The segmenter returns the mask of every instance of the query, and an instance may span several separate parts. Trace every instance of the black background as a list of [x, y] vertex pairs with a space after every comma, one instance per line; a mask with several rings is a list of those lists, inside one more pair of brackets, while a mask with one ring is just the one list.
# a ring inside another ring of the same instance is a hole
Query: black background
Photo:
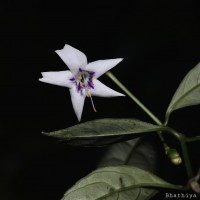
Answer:
[[[5, 200], [13, 199], [18, 200], [55, 200], [60, 199], [65, 191], [79, 179], [95, 168], [100, 150], [95, 148], [72, 147], [54, 139], [42, 135], [40, 131], [53, 131], [77, 124], [77, 120], [72, 107], [68, 89], [38, 82], [41, 71], [60, 71], [68, 68], [53, 51], [63, 48], [65, 43], [72, 45], [86, 54], [89, 62], [101, 59], [123, 57], [124, 59], [112, 72], [148, 107], [162, 120], [164, 120], [164, 113], [178, 85], [187, 72], [200, 61], [199, 12], [198, 0], [191, 0], [163, 1], [135, 0], [131, 1], [123, 0], [70, 1], [61, 2], [57, 1], [32, 1], [8, 1], [1, 3], [0, 12], [0, 45], [1, 49], [0, 60], [1, 74], [0, 85], [1, 101], [0, 113], [1, 117], [0, 132], [0, 199]], [[97, 113], [93, 112], [89, 100], [85, 104], [82, 121], [108, 117], [133, 117], [146, 121], [153, 122], [127, 97], [110, 99], [94, 98]], [[178, 111], [171, 116], [170, 125], [189, 136], [198, 135], [200, 130], [199, 119], [200, 107], [196, 106]], [[174, 167], [161, 153], [161, 176], [169, 181], [185, 185], [186, 180], [184, 166]], [[197, 144], [192, 144], [190, 148], [191, 158], [194, 170], [199, 167], [199, 149]], [[113, 89], [120, 91], [107, 76], [103, 76], [99, 79]], [[172, 145], [177, 145], [172, 139]]]

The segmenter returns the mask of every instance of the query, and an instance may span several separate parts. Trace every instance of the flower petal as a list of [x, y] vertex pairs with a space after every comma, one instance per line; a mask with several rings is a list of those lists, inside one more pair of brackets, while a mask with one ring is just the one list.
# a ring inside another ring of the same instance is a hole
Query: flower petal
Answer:
[[71, 97], [72, 103], [72, 105], [74, 109], [76, 115], [79, 121], [81, 120], [82, 113], [84, 105], [85, 98], [85, 94], [81, 94], [79, 91], [78, 93], [76, 87], [72, 87], [70, 90]]
[[73, 83], [72, 82], [70, 79], [73, 78], [73, 74], [68, 70], [64, 71], [52, 72], [43, 72], [41, 73], [43, 77], [44, 78], [40, 78], [39, 81], [55, 85], [64, 87], [68, 87], [71, 88]]
[[79, 68], [85, 68], [87, 64], [87, 59], [86, 55], [77, 49], [71, 46], [66, 44], [63, 49], [54, 51], [60, 56], [60, 57], [69, 68], [71, 72], [75, 75], [78, 71]]
[[105, 97], [112, 97], [121, 96], [125, 96], [124, 94], [117, 92], [108, 87], [96, 79], [94, 81], [93, 79], [94, 89], [90, 89], [90, 94], [94, 96]]
[[116, 58], [118, 59], [113, 59], [101, 60], [95, 61], [88, 64], [86, 69], [89, 71], [91, 71], [95, 72], [95, 73], [94, 77], [97, 78], [99, 77], [106, 72], [115, 66], [124, 59], [120, 58]]

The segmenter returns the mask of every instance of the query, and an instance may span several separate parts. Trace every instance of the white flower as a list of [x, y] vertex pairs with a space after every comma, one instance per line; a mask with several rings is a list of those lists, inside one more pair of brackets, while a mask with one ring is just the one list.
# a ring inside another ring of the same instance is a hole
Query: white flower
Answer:
[[66, 87], [70, 89], [71, 98], [73, 107], [79, 121], [81, 120], [85, 97], [90, 97], [94, 110], [96, 111], [93, 103], [92, 96], [108, 97], [123, 96], [125, 95], [115, 91], [103, 84], [97, 79], [103, 74], [115, 66], [122, 61], [122, 58], [102, 60], [95, 61], [87, 64], [87, 58], [85, 54], [69, 45], [66, 44], [63, 49], [55, 51], [66, 64], [70, 70], [54, 72], [42, 72], [43, 77], [39, 79], [40, 81], [51, 84]]

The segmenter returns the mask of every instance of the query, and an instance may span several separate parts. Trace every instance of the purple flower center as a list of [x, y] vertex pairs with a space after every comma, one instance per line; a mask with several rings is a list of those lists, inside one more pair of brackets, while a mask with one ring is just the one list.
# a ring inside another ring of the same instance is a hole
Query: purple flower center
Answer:
[[77, 74], [72, 78], [70, 79], [76, 86], [77, 92], [83, 94], [83, 90], [86, 90], [87, 91], [91, 89], [94, 89], [93, 76], [94, 78], [95, 72], [83, 70], [84, 69], [79, 68], [79, 70]]

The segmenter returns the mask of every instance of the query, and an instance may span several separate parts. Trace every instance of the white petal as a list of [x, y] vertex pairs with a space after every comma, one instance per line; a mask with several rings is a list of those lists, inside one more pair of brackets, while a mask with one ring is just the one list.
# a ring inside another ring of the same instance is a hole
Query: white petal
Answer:
[[79, 68], [85, 68], [87, 64], [87, 59], [86, 55], [77, 49], [71, 46], [66, 44], [63, 49], [54, 51], [60, 56], [60, 57], [69, 68], [71, 72], [75, 75], [78, 71]]
[[94, 89], [90, 89], [90, 91], [91, 95], [95, 96], [106, 97], [112, 97], [121, 96], [125, 96], [124, 94], [117, 92], [108, 87], [99, 81], [95, 79], [96, 80], [93, 80], [94, 85]]
[[41, 73], [43, 77], [44, 78], [40, 78], [39, 81], [40, 81], [51, 84], [64, 87], [68, 87], [71, 88], [73, 83], [72, 82], [70, 79], [73, 78], [73, 74], [68, 70], [66, 71], [50, 72], [43, 72]]
[[120, 58], [116, 58], [118, 59], [113, 59], [101, 60], [95, 61], [88, 64], [86, 69], [89, 71], [91, 71], [95, 72], [95, 73], [94, 77], [97, 78], [99, 77], [106, 72], [115, 66], [124, 59]]
[[72, 103], [72, 105], [74, 109], [76, 115], [79, 121], [81, 120], [82, 113], [84, 105], [85, 95], [86, 94], [82, 94], [79, 92], [78, 94], [76, 87], [72, 87], [70, 90], [71, 97]]

